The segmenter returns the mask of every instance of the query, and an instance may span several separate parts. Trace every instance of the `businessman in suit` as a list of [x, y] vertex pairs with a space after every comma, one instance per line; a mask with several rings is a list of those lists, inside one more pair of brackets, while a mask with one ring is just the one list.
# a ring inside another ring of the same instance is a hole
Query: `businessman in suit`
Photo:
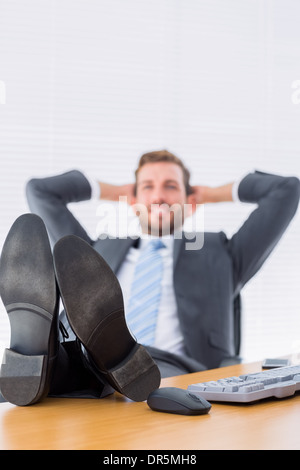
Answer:
[[[259, 270], [278, 242], [295, 214], [298, 206], [300, 190], [299, 180], [295, 177], [285, 177], [258, 172], [248, 174], [238, 183], [231, 183], [215, 188], [204, 186], [190, 186], [189, 173], [182, 161], [167, 151], [156, 151], [142, 156], [135, 174], [136, 183], [119, 186], [93, 181], [80, 171], [75, 170], [57, 176], [31, 180], [26, 186], [29, 209], [43, 219], [53, 246], [65, 236], [72, 234], [82, 239], [104, 258], [117, 277], [122, 288], [125, 304], [125, 316], [129, 307], [135, 266], [150, 238], [158, 238], [164, 243], [160, 251], [163, 264], [162, 290], [160, 296], [154, 341], [144, 345], [157, 365], [163, 377], [217, 367], [236, 354], [234, 305], [243, 287]], [[123, 195], [135, 209], [140, 221], [142, 235], [139, 239], [103, 237], [93, 241], [67, 207], [68, 203], [88, 200], [94, 197], [116, 201]], [[224, 233], [205, 233], [203, 245], [201, 241], [203, 234], [183, 234], [182, 227], [187, 211], [183, 209], [188, 205], [193, 213], [199, 204], [232, 201], [236, 198], [245, 203], [255, 203], [257, 206], [238, 231], [229, 240]], [[70, 326], [65, 311], [60, 316], [71, 345], [76, 340], [76, 335]], [[52, 380], [52, 390], [63, 392], [62, 377], [67, 378], [68, 374], [60, 373], [57, 366], [57, 373]]]

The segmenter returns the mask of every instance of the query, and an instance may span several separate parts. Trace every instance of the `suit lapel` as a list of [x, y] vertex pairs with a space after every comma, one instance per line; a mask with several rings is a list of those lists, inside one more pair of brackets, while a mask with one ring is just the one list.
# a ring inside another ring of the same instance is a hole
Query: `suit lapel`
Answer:
[[131, 246], [133, 246], [137, 241], [131, 238], [117, 239], [113, 239], [107, 238], [103, 240], [97, 240], [94, 246], [95, 250], [102, 256], [109, 265], [115, 274], [117, 272]]
[[189, 245], [187, 244], [193, 243], [194, 238], [196, 241], [196, 233], [189, 233], [188, 237], [185, 236], [186, 232], [176, 232], [174, 235], [174, 250], [173, 254], [174, 268], [175, 269], [179, 257], [183, 252], [186, 248], [186, 244]]
[[182, 235], [181, 238], [174, 238], [173, 257], [173, 270], [175, 270], [175, 267], [177, 263], [179, 256], [181, 252], [184, 241], [184, 239]]

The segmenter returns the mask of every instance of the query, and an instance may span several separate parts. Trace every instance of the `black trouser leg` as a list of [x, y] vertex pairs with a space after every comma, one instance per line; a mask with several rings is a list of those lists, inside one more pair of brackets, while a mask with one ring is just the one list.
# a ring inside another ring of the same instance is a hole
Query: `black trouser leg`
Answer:
[[75, 397], [98, 398], [102, 398], [114, 392], [114, 391], [105, 381], [96, 376], [86, 367], [82, 353], [78, 342], [74, 341], [68, 341], [60, 343], [50, 387], [49, 396], [64, 397]]

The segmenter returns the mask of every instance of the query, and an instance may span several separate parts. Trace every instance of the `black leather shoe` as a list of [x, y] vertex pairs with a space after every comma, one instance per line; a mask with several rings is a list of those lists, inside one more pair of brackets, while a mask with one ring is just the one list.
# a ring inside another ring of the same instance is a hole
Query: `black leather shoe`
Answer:
[[75, 236], [66, 236], [57, 242], [54, 248], [54, 263], [57, 280], [69, 323], [75, 334], [84, 347], [95, 370], [103, 374], [109, 384], [116, 390], [135, 401], [144, 401], [153, 390], [160, 386], [160, 372], [154, 361], [144, 347], [136, 342], [127, 327], [124, 314], [123, 295], [118, 281], [112, 270], [105, 261], [91, 246], [81, 239]]
[[24, 214], [15, 221], [9, 232], [3, 247], [0, 263], [0, 293], [10, 321], [11, 332], [10, 349], [5, 349], [0, 376], [0, 384], [1, 392], [5, 400], [17, 405], [27, 405], [35, 403], [47, 395], [54, 361], [58, 344], [58, 293], [53, 264], [53, 259], [46, 229], [42, 220], [34, 214]]

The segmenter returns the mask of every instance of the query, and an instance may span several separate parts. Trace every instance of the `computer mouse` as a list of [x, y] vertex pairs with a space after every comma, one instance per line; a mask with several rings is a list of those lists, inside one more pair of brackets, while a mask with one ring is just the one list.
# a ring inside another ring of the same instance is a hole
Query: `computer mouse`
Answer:
[[174, 387], [166, 387], [157, 389], [150, 393], [147, 400], [147, 404], [152, 410], [156, 411], [186, 415], [198, 415], [207, 414], [211, 408], [211, 404], [203, 398], [195, 395], [187, 390]]

